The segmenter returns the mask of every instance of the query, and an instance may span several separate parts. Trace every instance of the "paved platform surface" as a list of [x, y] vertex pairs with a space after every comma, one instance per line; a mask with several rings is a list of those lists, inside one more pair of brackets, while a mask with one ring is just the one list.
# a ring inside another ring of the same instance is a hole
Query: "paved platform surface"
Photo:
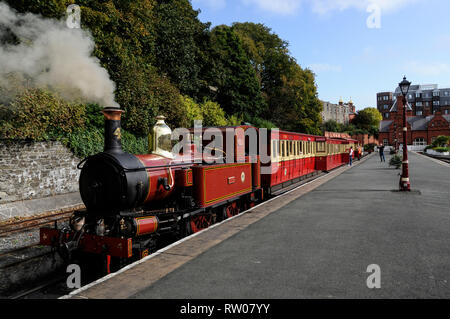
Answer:
[[[380, 163], [376, 154], [351, 169], [339, 169], [339, 176], [317, 185], [300, 197], [284, 203], [272, 202], [253, 213], [245, 215], [198, 236], [163, 254], [158, 258], [149, 259], [113, 278], [79, 293], [77, 298], [338, 298], [450, 298], [450, 168], [421, 155], [410, 153], [410, 175], [413, 192], [407, 193], [397, 192], [400, 171], [388, 167], [389, 156], [385, 156], [387, 163]], [[366, 282], [368, 276], [367, 267], [372, 264], [378, 264], [381, 270], [381, 289], [368, 289]], [[245, 227], [239, 225], [259, 214], [265, 215]], [[198, 251], [197, 247], [209, 241], [218, 241], [210, 244], [210, 249]], [[169, 271], [162, 271], [169, 265], [173, 268]]]

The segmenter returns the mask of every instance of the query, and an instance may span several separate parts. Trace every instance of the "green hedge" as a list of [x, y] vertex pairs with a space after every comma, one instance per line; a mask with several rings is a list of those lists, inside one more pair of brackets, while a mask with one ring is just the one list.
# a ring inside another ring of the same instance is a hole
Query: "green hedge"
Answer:
[[[103, 151], [104, 143], [104, 129], [102, 128], [90, 127], [92, 128], [77, 130], [62, 138], [63, 143], [70, 148], [75, 154], [81, 158], [83, 158]], [[138, 137], [127, 131], [122, 129], [122, 146], [124, 151], [133, 154], [144, 154], [148, 153], [148, 137]]]
[[[10, 140], [31, 140], [36, 141], [59, 140], [73, 151], [75, 155], [82, 158], [102, 151], [104, 144], [104, 118], [101, 112], [101, 107], [95, 104], [68, 103], [56, 95], [41, 89], [30, 89], [15, 98], [13, 102], [7, 106], [0, 105], [0, 138]], [[148, 153], [148, 138], [135, 135], [124, 129], [122, 135], [123, 150], [133, 154], [143, 154]]]
[[436, 148], [431, 148], [435, 151], [440, 153], [449, 152], [450, 148], [448, 147], [434, 147]]

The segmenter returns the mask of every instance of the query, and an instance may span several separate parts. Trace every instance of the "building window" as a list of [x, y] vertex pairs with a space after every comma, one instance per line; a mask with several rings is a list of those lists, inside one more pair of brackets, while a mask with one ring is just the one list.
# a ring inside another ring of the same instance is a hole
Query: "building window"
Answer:
[[429, 102], [425, 102], [425, 106], [429, 107], [427, 106], [429, 106]]
[[422, 111], [418, 111], [417, 110], [416, 115], [422, 115]]
[[450, 92], [449, 91], [445, 91], [444, 94], [444, 96], [449, 96], [450, 94]]
[[433, 92], [433, 96], [435, 97], [439, 97], [440, 96], [440, 92], [438, 90], [437, 92]]
[[440, 105], [440, 101], [433, 101], [433, 105], [438, 106]]
[[414, 146], [422, 146], [426, 145], [425, 139], [421, 137], [417, 138], [416, 138], [413, 143]]
[[386, 119], [389, 118], [389, 113], [384, 113]]
[[423, 105], [422, 102], [416, 102], [416, 106], [422, 106]]
[[389, 100], [389, 96], [383, 96], [383, 100], [386, 100], [384, 101]]
[[383, 106], [385, 110], [387, 110], [389, 106], [385, 104], [384, 106]]
[[444, 114], [447, 114], [445, 115], [450, 114], [449, 110], [447, 108], [444, 112]]
[[388, 139], [383, 139], [383, 145], [386, 145], [384, 146], [389, 145], [389, 143]]
[[416, 98], [420, 98], [421, 96], [421, 94], [420, 93], [416, 93]]

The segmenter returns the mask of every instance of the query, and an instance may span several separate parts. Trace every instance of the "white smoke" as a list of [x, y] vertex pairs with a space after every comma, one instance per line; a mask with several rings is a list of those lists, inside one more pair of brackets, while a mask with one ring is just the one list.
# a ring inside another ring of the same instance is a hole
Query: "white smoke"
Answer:
[[[64, 22], [45, 18], [31, 13], [19, 14], [4, 3], [0, 3], [0, 101], [6, 101], [25, 88], [45, 88], [57, 93], [65, 99], [97, 103], [103, 106], [119, 107], [114, 100], [115, 83], [110, 79], [108, 72], [100, 65], [100, 61], [92, 55], [95, 44], [90, 33], [81, 29], [69, 29]], [[18, 43], [9, 43], [4, 40], [12, 34], [16, 37]]]

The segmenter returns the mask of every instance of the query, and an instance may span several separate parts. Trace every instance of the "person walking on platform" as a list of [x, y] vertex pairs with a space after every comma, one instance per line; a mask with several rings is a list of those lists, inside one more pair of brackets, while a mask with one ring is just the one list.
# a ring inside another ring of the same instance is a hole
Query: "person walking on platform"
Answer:
[[360, 160], [362, 156], [362, 149], [360, 145], [359, 144], [357, 151], [358, 162], [359, 160], [360, 162]]
[[384, 148], [385, 148], [383, 144], [381, 144], [379, 148], [380, 161], [383, 162], [385, 162]]
[[351, 147], [349, 151], [349, 162], [348, 166], [352, 166], [353, 152], [354, 154], [353, 147]]

